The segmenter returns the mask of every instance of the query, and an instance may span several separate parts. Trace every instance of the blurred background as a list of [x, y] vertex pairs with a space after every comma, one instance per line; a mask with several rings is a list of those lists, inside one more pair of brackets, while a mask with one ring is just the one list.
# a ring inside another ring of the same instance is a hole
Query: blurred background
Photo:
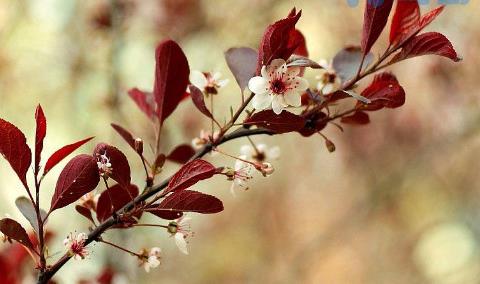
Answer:
[[[81, 279], [93, 279], [107, 264], [114, 268], [118, 283], [480, 283], [480, 181], [477, 168], [480, 155], [480, 118], [477, 74], [480, 58], [474, 54], [480, 45], [479, 2], [472, 1], [464, 5], [450, 5], [428, 29], [445, 33], [465, 61], [456, 64], [439, 57], [424, 57], [406, 61], [391, 68], [407, 92], [407, 102], [402, 108], [377, 112], [371, 115], [372, 124], [360, 127], [345, 127], [344, 134], [330, 125], [324, 132], [337, 146], [337, 152], [329, 154], [320, 135], [307, 139], [295, 134], [278, 137], [254, 137], [254, 141], [282, 147], [282, 156], [274, 164], [277, 172], [269, 178], [257, 178], [249, 190], [233, 196], [229, 193], [230, 182], [219, 178], [196, 185], [195, 189], [219, 196], [224, 201], [225, 211], [216, 215], [192, 215], [195, 235], [190, 241], [190, 256], [181, 255], [166, 231], [152, 228], [108, 232], [104, 238], [136, 251], [155, 246], [162, 247], [162, 265], [148, 274], [139, 268], [135, 258], [96, 243], [88, 260], [69, 262], [56, 276], [57, 283], [75, 283]], [[43, 159], [65, 144], [95, 135], [95, 141], [79, 150], [90, 154], [95, 143], [104, 141], [117, 146], [129, 156], [135, 182], [142, 186], [142, 167], [135, 154], [111, 129], [110, 122], [119, 123], [146, 141], [152, 141], [153, 135], [149, 122], [128, 97], [126, 91], [133, 86], [151, 91], [153, 84], [155, 44], [167, 36], [178, 41], [187, 55], [192, 70], [220, 71], [231, 82], [215, 99], [215, 115], [221, 120], [229, 115], [228, 106], [240, 103], [240, 94], [223, 58], [223, 52], [230, 47], [245, 46], [257, 48], [264, 29], [270, 23], [285, 16], [294, 5], [304, 11], [297, 27], [305, 34], [311, 59], [332, 58], [344, 45], [360, 43], [364, 3], [352, 8], [346, 1], [212, 0], [118, 0], [0, 0], [0, 116], [16, 125], [26, 133], [29, 144], [33, 142], [35, 106], [41, 103], [48, 118], [48, 130]], [[203, 128], [208, 129], [209, 121], [200, 118], [190, 101], [185, 101], [166, 123], [164, 151], [181, 142], [189, 143]], [[64, 252], [62, 241], [70, 231], [88, 231], [88, 223], [76, 214], [72, 206], [50, 217], [48, 226], [56, 235], [49, 247], [52, 262]], [[14, 200], [25, 193], [8, 165], [4, 160], [0, 164], [0, 215], [9, 214], [29, 226], [15, 207]], [[48, 207], [60, 166], [44, 182], [42, 203]], [[231, 143], [223, 147], [226, 152], [237, 153], [246, 140]], [[218, 156], [207, 158], [216, 165], [233, 165], [232, 160]], [[374, 51], [377, 55], [384, 49], [387, 38], [385, 32]], [[305, 76], [314, 87], [316, 71], [309, 70]], [[169, 164], [161, 176], [166, 177], [179, 166]], [[438, 5], [435, 0], [421, 7], [424, 12]], [[25, 270], [27, 284], [34, 280]], [[159, 221], [147, 216], [145, 223]]]

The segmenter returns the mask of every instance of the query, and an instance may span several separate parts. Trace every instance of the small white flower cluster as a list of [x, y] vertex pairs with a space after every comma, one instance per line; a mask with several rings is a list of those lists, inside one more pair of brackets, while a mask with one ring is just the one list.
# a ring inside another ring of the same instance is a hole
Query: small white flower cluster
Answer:
[[201, 72], [194, 69], [190, 74], [190, 79], [189, 77], [191, 83], [205, 94], [208, 95], [214, 95], [218, 94], [218, 90], [224, 87], [228, 84], [229, 80], [225, 79], [221, 80], [221, 73], [217, 72], [212, 74], [208, 72]]
[[274, 168], [269, 161], [276, 160], [280, 157], [280, 148], [277, 146], [269, 148], [266, 144], [259, 144], [255, 146], [249, 145], [243, 145], [240, 149], [240, 155], [236, 161], [233, 170], [227, 171], [227, 175], [233, 182], [231, 188], [232, 195], [235, 195], [235, 188], [242, 188], [247, 191], [249, 181], [253, 178], [252, 171], [256, 170], [262, 173], [262, 175], [266, 177], [274, 173]]
[[106, 155], [106, 151], [105, 153], [101, 155], [97, 155], [97, 165], [99, 169], [100, 175], [103, 177], [108, 177], [112, 172], [113, 171], [112, 166], [110, 162], [110, 160]]
[[153, 247], [148, 251], [144, 249], [141, 251], [139, 255], [140, 266], [144, 268], [144, 269], [147, 273], [151, 271], [149, 269], [158, 267], [160, 264], [160, 257], [161, 249], [157, 247]]
[[329, 62], [324, 59], [319, 60], [319, 65], [322, 66], [322, 73], [315, 78], [320, 81], [317, 84], [317, 89], [321, 94], [326, 95], [335, 92], [341, 88], [341, 80], [334, 69], [331, 61]]
[[168, 226], [168, 231], [171, 235], [171, 236], [175, 238], [175, 242], [179, 250], [183, 253], [187, 255], [188, 255], [187, 238], [194, 235], [192, 233], [190, 223], [191, 219], [190, 217], [182, 216], [182, 217], [176, 220], [169, 223]]
[[209, 132], [205, 131], [202, 129], [200, 132], [200, 133], [199, 137], [195, 137], [192, 141], [191, 144], [193, 148], [198, 150], [198, 149], [202, 148], [205, 144], [209, 143], [210, 141], [218, 139], [220, 133], [217, 131], [214, 132], [213, 135]]

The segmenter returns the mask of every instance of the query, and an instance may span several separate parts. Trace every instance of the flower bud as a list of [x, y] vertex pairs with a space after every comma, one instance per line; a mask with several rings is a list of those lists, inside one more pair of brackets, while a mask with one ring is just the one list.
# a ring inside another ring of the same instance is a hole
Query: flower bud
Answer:
[[327, 148], [330, 153], [334, 152], [336, 150], [336, 146], [335, 145], [331, 140], [326, 139], [325, 142], [325, 144]]
[[135, 144], [134, 144], [136, 152], [140, 155], [144, 154], [143, 153], [143, 140], [140, 138], [136, 138], [135, 140]]

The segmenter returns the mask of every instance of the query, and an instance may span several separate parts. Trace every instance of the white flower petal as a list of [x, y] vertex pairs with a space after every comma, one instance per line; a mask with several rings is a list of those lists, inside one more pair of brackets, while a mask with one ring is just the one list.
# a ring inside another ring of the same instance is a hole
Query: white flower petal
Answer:
[[213, 72], [212, 78], [214, 81], [218, 81], [221, 77], [223, 75], [219, 72], [215, 72], [214, 74]]
[[334, 84], [330, 83], [326, 83], [328, 84], [325, 84], [322, 90], [323, 93], [325, 94], [329, 94], [335, 91], [335, 87]]
[[300, 77], [296, 77], [295, 79], [290, 82], [289, 87], [296, 92], [304, 92], [307, 88], [308, 90], [309, 85], [308, 81], [305, 79]]
[[186, 241], [183, 234], [179, 233], [176, 233], [175, 236], [175, 241], [178, 248], [181, 252], [187, 255], [188, 255], [188, 250]]
[[287, 69], [285, 60], [281, 59], [275, 59], [271, 61], [270, 65], [267, 66], [267, 71], [269, 79], [270, 78], [280, 78], [285, 74], [286, 74]]
[[261, 144], [256, 145], [257, 150], [260, 152], [265, 153], [267, 151], [268, 147], [266, 144], [261, 143]]
[[229, 83], [229, 79], [225, 79], [218, 81], [217, 84], [219, 88], [223, 88], [224, 87]]
[[273, 96], [272, 96], [268, 94], [257, 94], [253, 97], [252, 101], [252, 105], [255, 109], [259, 110], [263, 110], [269, 108], [272, 102]]
[[267, 68], [264, 64], [264, 66], [262, 66], [261, 71], [261, 76], [267, 79], [268, 79], [268, 75]]
[[284, 97], [285, 101], [288, 105], [297, 107], [301, 106], [301, 97], [300, 93], [294, 92], [288, 92], [288, 93], [284, 95]]
[[154, 256], [150, 256], [148, 259], [148, 263], [150, 264], [150, 267], [154, 268], [159, 266], [160, 264], [160, 260], [159, 262], [158, 257]]
[[284, 105], [282, 103], [280, 96], [275, 96], [275, 97], [272, 101], [272, 108], [275, 114], [279, 114], [283, 111], [284, 107]]
[[300, 75], [301, 68], [299, 67], [289, 67], [287, 70], [287, 71], [286, 75], [291, 78], [292, 77], [296, 77], [299, 73]]
[[189, 77], [191, 83], [198, 88], [203, 91], [203, 89], [207, 86], [208, 82], [207, 79], [203, 73], [199, 71], [195, 70], [192, 70]]
[[263, 94], [267, 92], [268, 90], [268, 82], [265, 78], [258, 76], [251, 78], [248, 83], [248, 87], [250, 91], [256, 94]]
[[150, 256], [157, 256], [161, 253], [161, 249], [157, 247], [153, 247], [153, 249], [152, 247], [149, 253]]

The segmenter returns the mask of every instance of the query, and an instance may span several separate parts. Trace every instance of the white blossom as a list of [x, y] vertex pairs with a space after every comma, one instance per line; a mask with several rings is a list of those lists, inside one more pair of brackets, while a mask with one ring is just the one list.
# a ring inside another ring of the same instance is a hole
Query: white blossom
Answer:
[[280, 114], [283, 110], [289, 106], [297, 107], [301, 106], [301, 95], [308, 87], [308, 81], [299, 76], [300, 72], [300, 67], [288, 67], [284, 59], [274, 59], [269, 66], [263, 66], [261, 70], [261, 76], [257, 76], [250, 79], [248, 83], [248, 87], [255, 95], [252, 100], [252, 104], [255, 109], [260, 110], [268, 109], [271, 107], [276, 114]]

